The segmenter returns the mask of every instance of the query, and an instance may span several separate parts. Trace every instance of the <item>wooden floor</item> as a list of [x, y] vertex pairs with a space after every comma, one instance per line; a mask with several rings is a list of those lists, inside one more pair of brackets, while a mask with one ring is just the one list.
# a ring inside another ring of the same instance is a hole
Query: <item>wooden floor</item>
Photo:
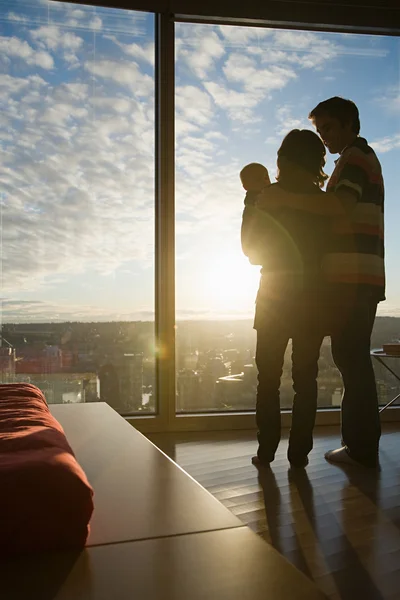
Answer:
[[363, 600], [388, 599], [400, 599], [400, 431], [396, 431], [392, 425], [385, 428], [382, 439], [380, 457], [381, 471], [328, 465], [324, 458], [324, 452], [339, 445], [339, 430], [333, 427], [320, 428], [316, 430], [314, 447], [307, 470], [289, 471], [286, 455], [288, 438], [285, 434], [272, 467], [260, 475], [250, 461], [257, 448], [254, 432], [230, 432], [199, 434], [152, 434], [149, 438], [172, 458], [244, 522], [317, 583], [321, 590], [331, 599], [353, 599], [359, 597]]

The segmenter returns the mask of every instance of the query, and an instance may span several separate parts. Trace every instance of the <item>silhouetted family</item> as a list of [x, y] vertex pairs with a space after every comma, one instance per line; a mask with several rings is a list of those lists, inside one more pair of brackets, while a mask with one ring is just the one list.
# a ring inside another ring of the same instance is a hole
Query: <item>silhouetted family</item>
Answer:
[[[254, 326], [257, 334], [256, 359], [258, 374], [256, 413], [259, 447], [253, 462], [258, 466], [269, 465], [274, 459], [281, 435], [280, 384], [286, 348], [292, 339], [292, 371], [294, 399], [287, 457], [293, 467], [306, 467], [312, 446], [318, 392], [317, 379], [320, 350], [324, 336], [330, 336], [333, 359], [342, 376], [343, 386], [341, 430], [342, 446], [324, 455], [330, 462], [377, 467], [380, 430], [377, 390], [370, 352], [370, 340], [378, 303], [385, 299], [384, 240], [384, 187], [380, 163], [374, 151], [360, 134], [359, 112], [354, 102], [335, 96], [318, 104], [308, 115], [317, 132], [294, 129], [286, 135], [277, 153], [277, 182], [271, 184], [267, 169], [262, 164], [252, 163], [243, 168], [240, 175], [246, 193], [241, 232], [242, 248], [252, 264], [261, 265], [261, 278], [257, 296]], [[340, 154], [325, 191], [321, 189], [328, 177], [324, 172], [326, 149], [332, 154]]]

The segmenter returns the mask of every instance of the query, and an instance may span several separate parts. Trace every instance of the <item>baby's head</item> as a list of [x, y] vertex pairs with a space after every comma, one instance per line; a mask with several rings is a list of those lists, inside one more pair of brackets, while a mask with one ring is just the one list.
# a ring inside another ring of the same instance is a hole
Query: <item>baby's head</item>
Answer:
[[268, 171], [265, 166], [259, 163], [250, 163], [243, 168], [240, 173], [240, 177], [243, 187], [247, 191], [259, 191], [266, 186], [270, 184], [270, 181]]

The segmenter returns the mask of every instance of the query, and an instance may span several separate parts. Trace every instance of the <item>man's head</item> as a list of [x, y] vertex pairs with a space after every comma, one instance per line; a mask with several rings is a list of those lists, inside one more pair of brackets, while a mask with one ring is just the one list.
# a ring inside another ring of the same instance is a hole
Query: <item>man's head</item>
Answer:
[[259, 163], [250, 163], [243, 168], [240, 173], [240, 178], [243, 186], [246, 191], [258, 191], [270, 184], [270, 181], [268, 171], [265, 166]]
[[359, 110], [353, 101], [338, 97], [333, 97], [320, 103], [310, 112], [309, 117], [328, 150], [332, 154], [341, 153], [345, 147], [352, 143], [359, 133], [360, 129]]

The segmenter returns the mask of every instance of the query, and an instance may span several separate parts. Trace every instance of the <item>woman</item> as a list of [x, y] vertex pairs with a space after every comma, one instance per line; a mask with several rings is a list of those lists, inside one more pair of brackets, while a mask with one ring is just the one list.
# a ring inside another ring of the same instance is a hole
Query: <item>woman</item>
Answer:
[[[253, 463], [257, 465], [267, 465], [273, 461], [280, 439], [281, 432], [280, 399], [279, 391], [285, 352], [288, 342], [292, 338], [292, 371], [294, 398], [288, 453], [288, 459], [293, 467], [305, 467], [308, 463], [308, 455], [314, 445], [312, 436], [317, 406], [317, 380], [320, 349], [325, 333], [325, 297], [321, 271], [321, 263], [329, 235], [329, 223], [326, 218], [287, 208], [269, 211], [262, 198], [255, 207], [246, 207], [243, 217], [242, 234], [242, 248], [252, 263], [262, 265], [260, 285], [257, 297], [254, 327], [257, 333], [256, 363], [258, 370], [258, 380], [256, 414], [259, 448]], [[324, 193], [321, 189], [327, 177], [323, 170], [325, 163], [325, 148], [319, 137], [310, 130], [293, 130], [284, 139], [278, 151], [277, 165], [278, 169], [277, 183], [273, 184], [293, 193], [318, 193], [324, 202]]]

